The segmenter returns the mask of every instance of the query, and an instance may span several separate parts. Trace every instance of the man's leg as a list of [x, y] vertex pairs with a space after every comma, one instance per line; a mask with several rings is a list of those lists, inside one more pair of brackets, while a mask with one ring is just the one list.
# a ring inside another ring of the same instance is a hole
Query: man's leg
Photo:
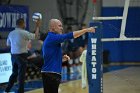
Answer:
[[8, 85], [5, 90], [5, 92], [10, 92], [10, 90], [14, 84], [14, 82], [16, 82], [18, 74], [18, 66], [15, 61], [16, 61], [16, 57], [12, 56], [12, 62], [13, 68], [12, 69], [12, 73], [9, 79]]
[[48, 82], [46, 75], [45, 77], [45, 73], [42, 73], [43, 86], [44, 93], [48, 93], [47, 90], [48, 89], [47, 86], [47, 80]]
[[18, 65], [19, 69], [18, 72], [19, 76], [18, 74], [18, 80], [19, 84], [18, 93], [24, 93], [24, 87], [25, 75], [27, 66], [27, 62], [23, 59], [21, 57], [17, 58], [20, 59], [18, 61]]
[[61, 75], [56, 74], [52, 73], [42, 73], [43, 85], [44, 89], [44, 93], [58, 93], [59, 83], [60, 85], [61, 79]]

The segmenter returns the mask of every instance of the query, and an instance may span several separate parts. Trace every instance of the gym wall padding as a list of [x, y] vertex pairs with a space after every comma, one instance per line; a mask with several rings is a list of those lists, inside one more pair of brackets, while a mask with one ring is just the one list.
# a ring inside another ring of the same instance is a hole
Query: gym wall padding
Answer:
[[[140, 41], [115, 41], [110, 42], [104, 42], [103, 45], [103, 50], [105, 50], [109, 51], [109, 58], [110, 62], [140, 62]], [[132, 38], [140, 37], [140, 7], [129, 7], [128, 15], [127, 20], [126, 27], [125, 36]], [[119, 38], [121, 26], [121, 20], [115, 21], [117, 20], [112, 20], [110, 21], [103, 21], [103, 37], [106, 38]], [[122, 16], [123, 12], [123, 7], [102, 7], [102, 11], [101, 16]]]

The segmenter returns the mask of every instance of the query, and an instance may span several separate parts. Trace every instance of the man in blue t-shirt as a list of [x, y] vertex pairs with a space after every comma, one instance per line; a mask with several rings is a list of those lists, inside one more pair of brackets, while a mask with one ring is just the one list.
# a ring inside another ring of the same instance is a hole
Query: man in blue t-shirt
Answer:
[[58, 93], [58, 89], [61, 79], [61, 73], [62, 65], [62, 61], [66, 61], [70, 59], [69, 58], [67, 55], [65, 55], [62, 57], [61, 43], [65, 41], [66, 40], [76, 38], [86, 33], [87, 32], [95, 32], [95, 29], [92, 27], [84, 29], [77, 31], [71, 32], [66, 34], [62, 34], [63, 29], [61, 21], [57, 19], [51, 19], [49, 25], [49, 31], [47, 36], [44, 42], [42, 51], [43, 51], [44, 64], [41, 71], [42, 73], [43, 85], [44, 89], [44, 93]]

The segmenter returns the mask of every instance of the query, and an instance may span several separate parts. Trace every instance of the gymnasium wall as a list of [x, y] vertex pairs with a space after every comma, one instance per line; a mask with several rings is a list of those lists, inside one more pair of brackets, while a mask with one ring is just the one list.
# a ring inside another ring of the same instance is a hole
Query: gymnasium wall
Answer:
[[[119, 41], [115, 42], [105, 42], [103, 43], [104, 47], [103, 47], [105, 51], [108, 51], [109, 55], [109, 61], [114, 62], [140, 62], [140, 41], [121, 41], [117, 42]], [[129, 8], [127, 22], [126, 27], [125, 36], [130, 37], [140, 37], [140, 6], [140, 2], [137, 2], [137, 5], [136, 2], [130, 2], [130, 6]], [[115, 0], [117, 1], [111, 0], [103, 0], [103, 5], [102, 9], [101, 16], [122, 16], [123, 10], [124, 1], [122, 0]], [[103, 37], [106, 38], [115, 38], [119, 37], [120, 33], [121, 23], [120, 19], [119, 21], [103, 21]]]
[[11, 4], [18, 5], [25, 5], [29, 7], [29, 21], [30, 25], [29, 26], [31, 31], [34, 30], [34, 22], [32, 20], [32, 15], [34, 12], [38, 12], [42, 13], [43, 18], [42, 22], [42, 26], [41, 28], [43, 31], [47, 29], [48, 25], [48, 23], [49, 19], [54, 18], [60, 18], [59, 15], [58, 11], [57, 10], [57, 5], [56, 0], [40, 0], [42, 1], [38, 0], [11, 0]]
[[[48, 23], [51, 18], [56, 18], [61, 19], [58, 9], [57, 4], [57, 0], [40, 0], [42, 1], [38, 0], [11, 0], [11, 4], [18, 5], [25, 5], [29, 7], [29, 15], [30, 19], [29, 17], [30, 21], [29, 19], [30, 27], [29, 25], [30, 29], [30, 30], [34, 30], [33, 27], [34, 29], [34, 24], [32, 20], [32, 16], [33, 12], [38, 12], [42, 13], [43, 18], [42, 22], [42, 26], [41, 28], [44, 33], [48, 28]], [[89, 0], [89, 2], [88, 6], [89, 10], [87, 10], [88, 12], [86, 16], [85, 23], [88, 24], [91, 19], [93, 15], [92, 11], [93, 9], [93, 5], [92, 0]]]

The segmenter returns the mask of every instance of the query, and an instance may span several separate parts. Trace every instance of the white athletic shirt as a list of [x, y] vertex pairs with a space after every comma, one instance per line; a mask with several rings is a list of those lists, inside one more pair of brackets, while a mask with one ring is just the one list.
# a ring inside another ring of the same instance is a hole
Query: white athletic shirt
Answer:
[[11, 31], [8, 36], [7, 41], [7, 45], [10, 46], [11, 46], [11, 54], [16, 54], [27, 53], [28, 51], [27, 45], [29, 40], [34, 39], [35, 39], [35, 34], [29, 32], [23, 29], [19, 28], [15, 28], [15, 30]]

